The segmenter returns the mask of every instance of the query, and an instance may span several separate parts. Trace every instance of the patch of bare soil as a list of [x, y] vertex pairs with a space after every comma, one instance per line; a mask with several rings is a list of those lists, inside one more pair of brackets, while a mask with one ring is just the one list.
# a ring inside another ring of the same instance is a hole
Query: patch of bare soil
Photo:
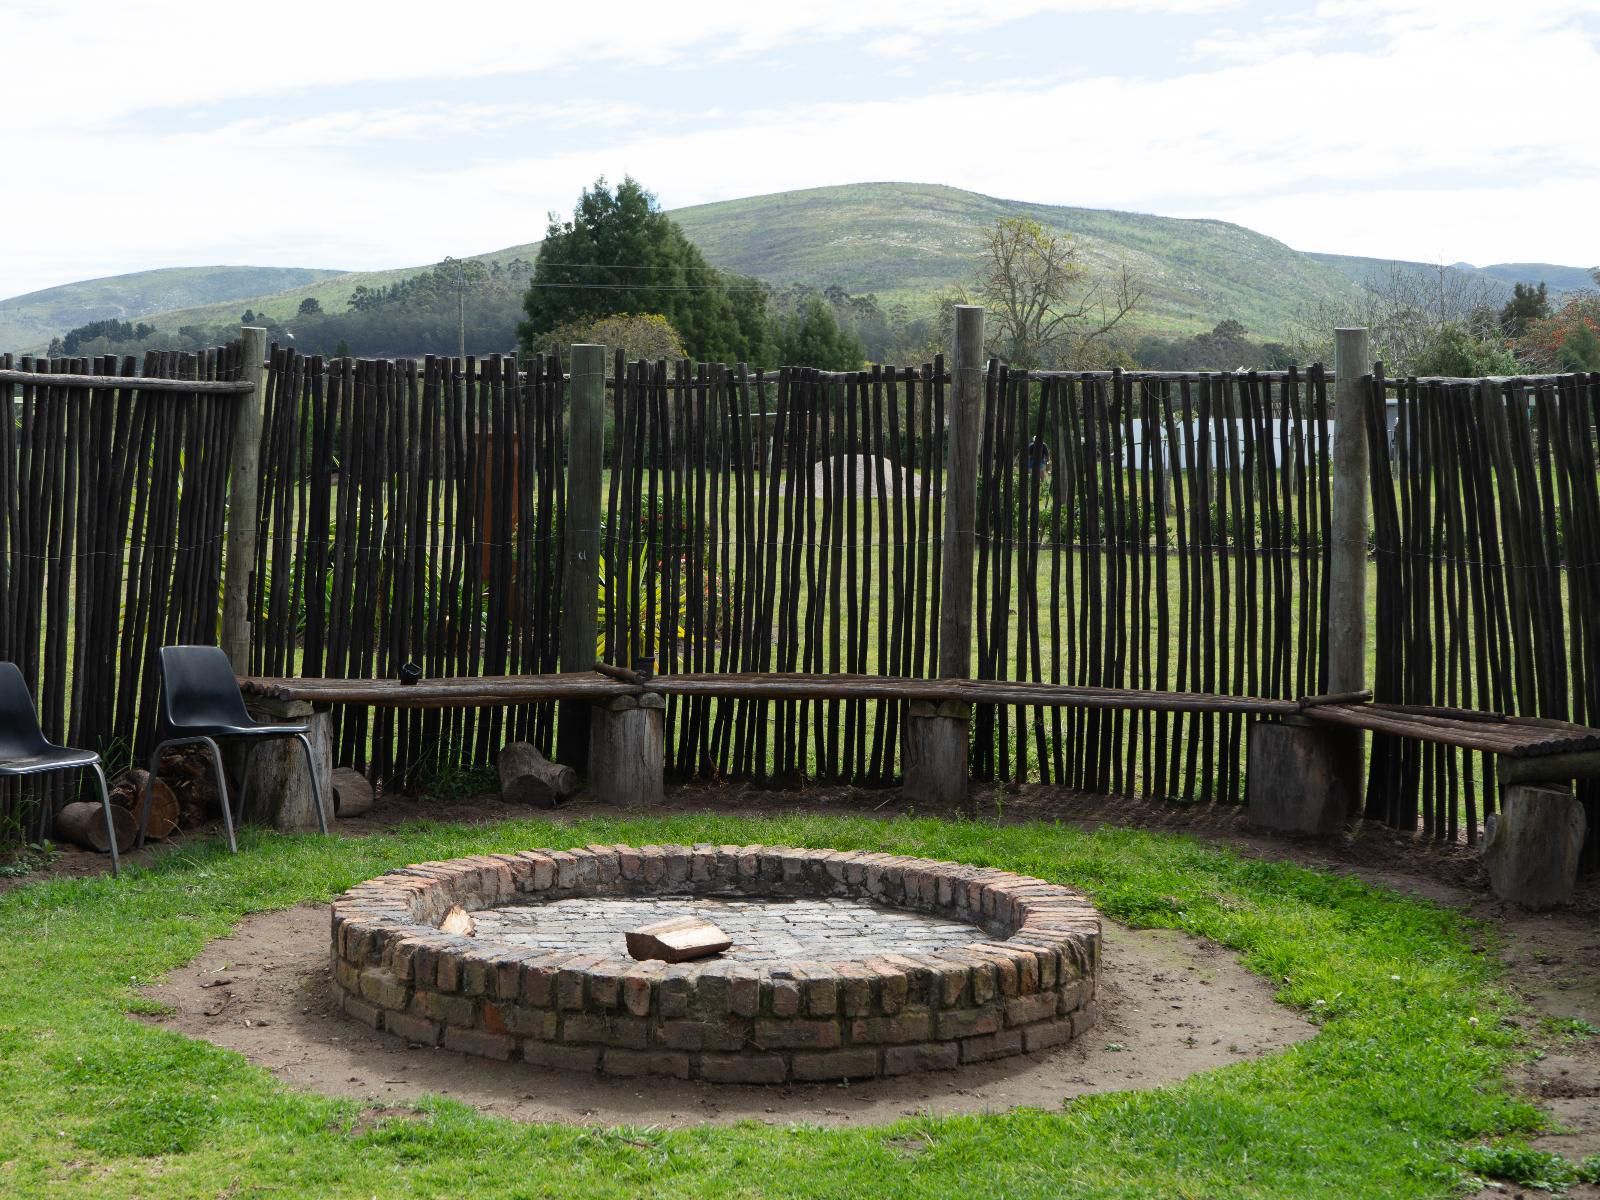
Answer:
[[[1527, 1003], [1530, 1055], [1511, 1081], [1549, 1114], [1550, 1131], [1534, 1143], [1575, 1161], [1600, 1151], [1600, 1041], [1562, 1032], [1573, 1019], [1600, 1027], [1600, 876], [1586, 877], [1573, 904], [1549, 914], [1527, 914], [1492, 897], [1477, 848], [1409, 836], [1373, 823], [1362, 823], [1337, 839], [1294, 838], [1252, 830], [1242, 805], [1194, 805], [1083, 793], [1053, 786], [1001, 786], [974, 789], [981, 817], [999, 823], [1053, 819], [1082, 829], [1106, 825], [1157, 829], [1201, 837], [1254, 857], [1297, 862], [1452, 906], [1485, 923], [1508, 969], [1507, 982]], [[371, 1062], [332, 1038], [360, 1038], [361, 1027], [312, 1026], [327, 1003], [305, 958], [297, 978], [286, 951], [269, 971], [286, 982], [295, 1017], [308, 1025], [300, 1061], [257, 1049], [258, 1061], [306, 1087], [307, 1063], [345, 1061], [345, 1092], [384, 1102], [434, 1089], [513, 1115], [589, 1120], [701, 1120], [725, 1109], [767, 1120], [791, 1120], [787, 1104], [804, 1090], [756, 1091], [749, 1100], [721, 1088], [706, 1096], [690, 1088], [676, 1088], [681, 1104], [660, 1106], [633, 1083], [536, 1074], [525, 1068], [459, 1060], [457, 1079], [411, 1084], [416, 1059], [449, 1058], [445, 1051], [403, 1052], [368, 1033]], [[653, 815], [711, 812], [757, 816], [796, 812], [878, 816], [949, 815], [895, 789], [871, 790], [809, 783], [777, 788], [724, 783], [673, 787]], [[1107, 1024], [1084, 1043], [1046, 1058], [1060, 1077], [1045, 1100], [1024, 1100], [1015, 1092], [1040, 1066], [1021, 1060], [979, 1067], [951, 1085], [970, 1094], [954, 1096], [971, 1109], [1026, 1103], [1055, 1104], [1107, 1057], [1130, 1053], [1104, 1049], [1109, 1042], [1129, 1046], [1129, 1020], [1114, 989], [1124, 988], [1119, 970], [1139, 971], [1134, 961], [1116, 963], [1123, 939], [1108, 925]], [[419, 818], [484, 825], [532, 814], [561, 820], [620, 813], [616, 805], [582, 794], [555, 814], [505, 804], [493, 795], [453, 803], [390, 795], [361, 818], [338, 821], [340, 833], [356, 837]], [[810, 1107], [838, 1109], [832, 1120], [872, 1120], [933, 1107], [939, 1076], [912, 1081], [810, 1089]], [[0, 882], [0, 890], [43, 878], [92, 874], [109, 869], [107, 857], [71, 849], [47, 870]], [[1119, 1060], [1126, 1078], [1103, 1077], [1103, 1087], [1154, 1085], [1160, 1078], [1132, 1075], [1143, 1068], [1138, 1057]], [[229, 959], [203, 957], [167, 987], [197, 986], [205, 971]], [[1482, 1197], [1510, 1197], [1527, 1191], [1508, 1184], [1484, 1190]], [[211, 1025], [225, 1018], [185, 1018], [185, 1004], [169, 1000], [181, 1011], [172, 1021]], [[503, 1077], [507, 1085], [493, 1093], [472, 1093], [482, 1080]], [[299, 949], [320, 963], [323, 949], [318, 937]], [[1179, 1040], [1193, 1036], [1201, 1049], [1206, 1039], [1174, 1023], [1170, 1031]], [[1182, 1068], [1179, 1075], [1231, 1060], [1221, 1057]], [[1600, 1200], [1600, 1189], [1579, 1187], [1570, 1196]], [[141, 858], [171, 852], [171, 844], [142, 851]], [[1142, 1000], [1160, 1016], [1160, 1000]], [[577, 1079], [593, 1092], [579, 1095]]]
[[737, 1086], [614, 1078], [489, 1061], [435, 1048], [414, 1048], [344, 1017], [329, 997], [326, 907], [318, 905], [249, 917], [228, 937], [211, 942], [196, 960], [145, 992], [171, 1009], [160, 1025], [238, 1052], [295, 1087], [391, 1107], [434, 1093], [457, 1099], [488, 1113], [520, 1120], [676, 1126], [750, 1119], [769, 1122], [879, 1123], [910, 1114], [990, 1112], [1021, 1106], [1056, 1108], [1067, 1098], [1091, 1092], [1155, 1086], [1286, 1047], [1314, 1035], [1314, 1027], [1272, 1000], [1271, 986], [1212, 943], [1168, 931], [1135, 931], [1105, 922], [1100, 1025], [1074, 1044], [1046, 1053], [937, 1073], [839, 1085]]

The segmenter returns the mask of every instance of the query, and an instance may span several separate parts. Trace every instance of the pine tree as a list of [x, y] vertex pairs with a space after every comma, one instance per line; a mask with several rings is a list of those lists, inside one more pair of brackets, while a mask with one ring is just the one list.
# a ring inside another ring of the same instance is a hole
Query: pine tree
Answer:
[[682, 335], [687, 353], [700, 359], [730, 361], [747, 358], [747, 341], [725, 281], [675, 223], [660, 210], [654, 197], [630, 176], [613, 191], [602, 178], [582, 193], [570, 220], [562, 222], [552, 214], [524, 303], [526, 319], [518, 329], [524, 351], [539, 348], [549, 333], [563, 324], [618, 313], [660, 313]]

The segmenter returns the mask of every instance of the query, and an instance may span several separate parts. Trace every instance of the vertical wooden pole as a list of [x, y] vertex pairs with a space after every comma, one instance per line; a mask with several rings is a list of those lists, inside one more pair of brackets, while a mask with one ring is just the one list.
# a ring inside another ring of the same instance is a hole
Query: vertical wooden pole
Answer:
[[242, 326], [241, 379], [254, 385], [252, 391], [240, 394], [229, 468], [227, 533], [222, 632], [222, 646], [237, 674], [249, 672], [252, 628], [249, 596], [257, 557], [259, 460], [264, 406], [264, 362], [267, 351], [265, 328]]
[[1329, 645], [1329, 691], [1334, 692], [1359, 691], [1367, 686], [1366, 672], [1368, 515], [1369, 509], [1369, 450], [1362, 407], [1362, 377], [1370, 370], [1368, 332], [1365, 328], [1336, 329], [1332, 511], [1331, 515]]
[[945, 489], [946, 522], [942, 562], [939, 676], [964, 678], [970, 675], [975, 517], [978, 464], [978, 434], [985, 379], [983, 344], [984, 309], [980, 306], [955, 306], [955, 336]]
[[[1367, 689], [1367, 570], [1370, 480], [1362, 379], [1372, 369], [1366, 328], [1344, 328], [1335, 330], [1335, 376], [1332, 507], [1330, 517], [1328, 644], [1328, 687], [1331, 692], [1352, 692]], [[1356, 817], [1363, 807], [1362, 768], [1367, 737], [1359, 730], [1347, 730], [1330, 750], [1347, 785], [1343, 790], [1351, 805], [1345, 816]]]
[[[602, 474], [605, 348], [597, 345], [572, 345], [566, 511], [563, 534], [564, 556], [559, 658], [562, 671], [590, 671], [596, 661]], [[565, 701], [561, 707], [557, 761], [586, 771], [589, 741], [589, 713], [586, 701]]]
[[[946, 519], [942, 553], [939, 646], [939, 676], [962, 679], [970, 675], [979, 421], [984, 395], [983, 308], [957, 305], [946, 466], [943, 486]], [[969, 784], [970, 705], [962, 704], [910, 704], [903, 727], [904, 787], [922, 803], [953, 808], [974, 816]]]

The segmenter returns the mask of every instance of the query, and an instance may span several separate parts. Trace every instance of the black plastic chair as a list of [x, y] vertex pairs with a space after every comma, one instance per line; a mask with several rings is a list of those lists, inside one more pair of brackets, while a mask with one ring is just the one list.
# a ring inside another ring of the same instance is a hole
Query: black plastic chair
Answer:
[[98, 778], [114, 875], [121, 873], [108, 786], [99, 755], [92, 751], [57, 746], [47, 740], [39, 724], [35, 707], [20, 670], [12, 662], [0, 662], [0, 777], [18, 777], [72, 769], [93, 768]]
[[[234, 822], [219, 741], [295, 737], [305, 751], [321, 833], [328, 833], [322, 790], [317, 785], [315, 758], [305, 725], [256, 722], [247, 711], [231, 663], [220, 647], [188, 645], [163, 647], [160, 651], [161, 693], [157, 744], [151, 758], [148, 780], [155, 780], [162, 752], [172, 746], [203, 743], [210, 749], [230, 851], [237, 853]], [[149, 809], [148, 798], [144, 806], [136, 846], [144, 843]], [[249, 754], [245, 761], [245, 785], [240, 798], [241, 819], [249, 787]]]

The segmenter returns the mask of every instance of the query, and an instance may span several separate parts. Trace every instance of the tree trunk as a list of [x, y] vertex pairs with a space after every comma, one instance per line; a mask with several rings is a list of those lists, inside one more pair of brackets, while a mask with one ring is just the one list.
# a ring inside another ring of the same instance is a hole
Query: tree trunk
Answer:
[[1493, 892], [1499, 897], [1535, 910], [1548, 909], [1572, 900], [1586, 829], [1584, 808], [1567, 786], [1513, 785], [1505, 789], [1502, 813], [1490, 815], [1483, 853]]
[[552, 807], [579, 791], [579, 780], [573, 767], [550, 762], [536, 747], [526, 742], [513, 742], [503, 747], [498, 760], [498, 771], [502, 796], [507, 802]]
[[[56, 816], [54, 826], [55, 833], [61, 839], [105, 854], [110, 848], [103, 809], [99, 802], [76, 802], [64, 806]], [[137, 835], [136, 822], [129, 810], [113, 805], [111, 812], [119, 852], [130, 849]]]

